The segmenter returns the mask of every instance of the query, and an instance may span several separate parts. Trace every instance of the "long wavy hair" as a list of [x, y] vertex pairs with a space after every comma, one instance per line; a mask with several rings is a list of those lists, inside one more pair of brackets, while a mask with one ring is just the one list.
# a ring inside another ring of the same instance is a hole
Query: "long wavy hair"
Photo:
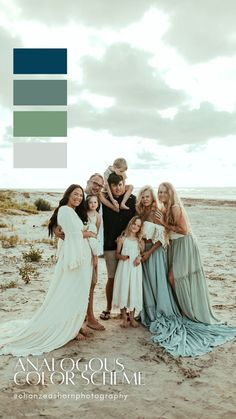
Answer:
[[131, 231], [131, 226], [137, 221], [135, 220], [140, 220], [141, 222], [141, 227], [139, 231], [136, 236], [137, 238], [138, 243], [140, 251], [144, 250], [143, 249], [142, 238], [143, 240], [143, 223], [142, 219], [139, 215], [135, 215], [137, 216], [132, 217], [128, 224], [126, 228], [117, 239], [117, 240], [120, 238], [127, 237], [129, 236]]
[[76, 188], [80, 188], [82, 192], [83, 196], [83, 198], [80, 204], [80, 205], [75, 208], [75, 211], [78, 215], [84, 224], [86, 224], [88, 220], [86, 210], [85, 212], [85, 208], [84, 201], [85, 203], [84, 191], [82, 187], [80, 185], [76, 184], [71, 184], [66, 190], [63, 195], [62, 199], [59, 201], [59, 205], [58, 206], [54, 211], [49, 221], [48, 228], [48, 232], [49, 236], [53, 237], [53, 231], [54, 229], [57, 225], [57, 217], [59, 208], [68, 204], [69, 198], [71, 194]]
[[165, 206], [165, 217], [167, 224], [174, 226], [175, 222], [172, 209], [174, 205], [178, 205], [184, 218], [185, 218], [188, 229], [190, 229], [190, 224], [185, 210], [182, 202], [175, 189], [171, 183], [167, 182], [164, 182], [159, 185], [158, 189], [158, 193], [161, 186], [165, 187], [167, 191], [168, 200]]
[[[155, 212], [155, 211], [157, 208], [157, 199], [153, 188], [149, 185], [146, 185], [140, 189], [137, 196], [136, 207], [136, 211], [142, 220], [142, 221], [146, 221], [145, 220], [151, 212]], [[146, 191], [150, 192], [152, 199], [151, 205], [148, 208], [143, 205], [142, 201], [142, 197], [143, 193], [148, 192]]]

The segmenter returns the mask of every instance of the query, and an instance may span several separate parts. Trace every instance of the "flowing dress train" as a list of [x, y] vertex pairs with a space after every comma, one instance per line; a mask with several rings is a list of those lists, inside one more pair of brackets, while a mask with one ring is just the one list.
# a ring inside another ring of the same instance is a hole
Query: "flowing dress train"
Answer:
[[61, 206], [58, 212], [58, 224], [60, 224], [65, 234], [65, 238], [60, 247], [57, 264], [44, 301], [40, 308], [34, 313], [31, 319], [27, 320], [13, 320], [0, 325], [0, 355], [9, 354], [16, 356], [40, 355], [45, 352], [49, 352], [64, 345], [75, 337], [83, 323], [86, 314], [92, 273], [92, 268], [91, 251], [89, 245], [88, 240], [83, 238], [82, 232], [84, 227], [82, 222], [79, 217], [73, 209], [67, 206]]
[[[155, 250], [151, 255], [147, 261], [143, 265], [143, 309], [141, 313], [141, 321], [150, 331], [153, 335], [152, 340], [160, 345], [173, 356], [194, 356], [206, 354], [211, 351], [214, 346], [220, 345], [232, 339], [236, 336], [236, 327], [227, 326], [223, 324], [209, 324], [198, 321], [191, 320], [181, 314], [172, 292], [170, 285], [167, 279], [167, 267], [166, 252], [162, 246]], [[152, 239], [154, 243], [159, 240], [164, 244], [162, 227], [149, 222], [144, 222], [144, 234], [147, 239]], [[146, 243], [146, 251], [152, 247], [152, 243]], [[155, 237], [149, 232], [153, 229], [155, 232]]]

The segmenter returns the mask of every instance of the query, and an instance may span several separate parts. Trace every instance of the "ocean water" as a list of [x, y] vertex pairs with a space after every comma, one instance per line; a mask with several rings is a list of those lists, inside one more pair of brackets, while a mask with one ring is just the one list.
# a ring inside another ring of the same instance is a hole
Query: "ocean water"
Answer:
[[[228, 200], [232, 201], [235, 200], [236, 202], [236, 187], [220, 187], [222, 188], [208, 187], [203, 188], [201, 187], [192, 187], [194, 188], [186, 187], [182, 187], [176, 188], [177, 191], [181, 198], [187, 198], [208, 199], [224, 200], [224, 201]], [[135, 187], [134, 192], [136, 195], [139, 189]], [[153, 189], [156, 190], [156, 188]]]
[[[206, 188], [198, 187], [180, 187], [176, 188], [178, 193], [180, 197], [204, 199], [228, 200], [232, 201], [236, 201], [236, 187], [222, 187], [218, 188], [212, 187], [204, 187]], [[38, 189], [16, 189], [16, 190], [28, 192], [54, 192], [63, 193], [65, 189], [47, 189], [42, 188]], [[134, 187], [134, 194], [136, 195], [140, 188]], [[154, 187], [155, 192], [157, 187]]]
[[236, 200], [236, 187], [224, 187], [218, 188], [212, 187], [198, 188], [194, 187], [196, 188], [177, 188], [177, 190], [181, 197], [192, 198], [210, 199], [225, 200]]

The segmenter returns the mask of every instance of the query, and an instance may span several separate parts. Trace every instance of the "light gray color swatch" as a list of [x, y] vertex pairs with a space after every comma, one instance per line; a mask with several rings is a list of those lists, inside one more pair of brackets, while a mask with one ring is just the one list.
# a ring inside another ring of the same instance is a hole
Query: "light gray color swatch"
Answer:
[[13, 167], [16, 168], [67, 168], [67, 143], [27, 143], [21, 142], [19, 143], [15, 142], [13, 150]]

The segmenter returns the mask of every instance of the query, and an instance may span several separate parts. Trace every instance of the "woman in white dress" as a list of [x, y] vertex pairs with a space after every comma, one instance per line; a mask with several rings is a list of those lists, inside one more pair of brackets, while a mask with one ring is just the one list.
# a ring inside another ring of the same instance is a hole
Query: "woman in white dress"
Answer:
[[64, 345], [68, 342], [76, 337], [84, 321], [88, 304], [89, 292], [92, 274], [92, 259], [90, 247], [87, 238], [92, 237], [94, 233], [85, 230], [84, 222], [86, 221], [86, 214], [84, 208], [84, 194], [81, 186], [72, 184], [65, 192], [60, 202], [58, 207], [51, 218], [49, 226], [49, 232], [52, 233], [54, 225], [60, 224], [65, 234], [65, 239], [62, 241], [54, 274], [51, 281], [47, 294], [42, 305], [33, 315], [31, 319], [25, 320], [16, 320], [5, 323], [0, 326], [0, 354], [11, 354], [15, 356], [42, 355], [45, 352], [49, 352]]

